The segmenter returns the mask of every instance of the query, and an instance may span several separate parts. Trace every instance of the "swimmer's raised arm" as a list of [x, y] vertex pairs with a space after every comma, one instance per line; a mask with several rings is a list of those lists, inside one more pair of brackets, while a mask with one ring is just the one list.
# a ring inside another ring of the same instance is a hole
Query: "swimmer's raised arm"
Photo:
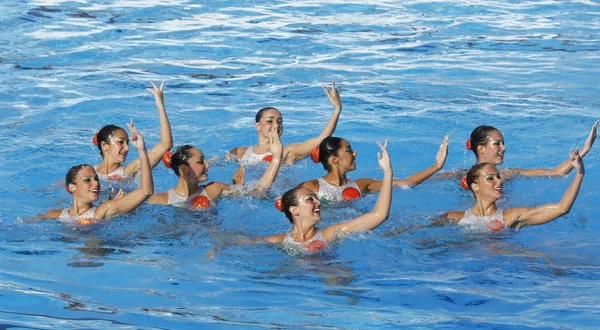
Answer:
[[506, 210], [504, 218], [507, 226], [518, 229], [524, 226], [544, 224], [553, 220], [570, 212], [578, 194], [585, 172], [583, 162], [578, 150], [573, 150], [570, 155], [571, 165], [575, 168], [577, 172], [572, 182], [564, 194], [559, 203], [543, 205], [535, 208], [529, 208], [519, 207]]
[[[436, 163], [428, 168], [420, 172], [418, 172], [403, 180], [402, 179], [394, 178], [393, 185], [398, 187], [407, 186], [412, 186], [417, 185], [429, 178], [443, 167], [447, 158], [448, 148], [448, 135], [446, 135], [436, 156]], [[355, 181], [363, 192], [375, 192], [380, 190], [384, 180], [376, 180], [367, 178], [363, 178]]]
[[296, 163], [298, 161], [308, 157], [311, 153], [313, 149], [317, 148], [323, 139], [332, 135], [336, 128], [337, 124], [342, 108], [342, 104], [341, 99], [334, 82], [332, 82], [332, 88], [330, 91], [326, 86], [322, 85], [324, 90], [335, 109], [327, 124], [319, 136], [310, 139], [300, 143], [291, 144], [285, 147], [283, 153], [285, 156], [285, 163], [290, 164]]
[[391, 204], [392, 192], [393, 172], [389, 155], [387, 149], [387, 139], [382, 146], [378, 141], [377, 143], [381, 149], [381, 153], [378, 153], [378, 161], [380, 166], [384, 173], [384, 177], [382, 187], [375, 206], [372, 211], [349, 221], [329, 226], [323, 229], [323, 236], [327, 241], [331, 240], [337, 232], [355, 232], [365, 230], [371, 230], [375, 228], [388, 218]]
[[154, 188], [152, 173], [143, 137], [134, 125], [133, 120], [128, 126], [132, 136], [131, 143], [138, 151], [139, 155], [139, 161], [141, 168], [140, 187], [118, 199], [110, 200], [102, 203], [95, 209], [94, 216], [98, 219], [105, 219], [130, 212], [141, 204], [153, 194]]
[[[149, 163], [151, 168], [153, 168], [158, 164], [165, 153], [173, 147], [173, 142], [170, 122], [166, 113], [163, 94], [165, 84], [164, 80], [158, 88], [152, 81], [151, 83], [154, 88], [147, 88], [148, 91], [154, 94], [159, 116], [161, 141], [148, 152]], [[140, 170], [141, 166], [139, 159], [136, 159], [128, 164], [124, 169], [124, 173], [129, 176], [133, 176]]]
[[[561, 163], [553, 169], [546, 169], [540, 168], [530, 169], [510, 168], [509, 170], [525, 176], [562, 176], [567, 174], [574, 168], [572, 164], [572, 160], [569, 158]], [[596, 138], [597, 132], [597, 128], [599, 121], [596, 121], [593, 125], [591, 129], [590, 133], [583, 146], [579, 153], [582, 159], [590, 151]]]
[[394, 179], [394, 186], [414, 186], [419, 184], [426, 180], [441, 169], [442, 169], [445, 164], [448, 152], [448, 140], [450, 136], [446, 135], [442, 143], [436, 156], [436, 160], [435, 164], [424, 170], [416, 173], [405, 179]]

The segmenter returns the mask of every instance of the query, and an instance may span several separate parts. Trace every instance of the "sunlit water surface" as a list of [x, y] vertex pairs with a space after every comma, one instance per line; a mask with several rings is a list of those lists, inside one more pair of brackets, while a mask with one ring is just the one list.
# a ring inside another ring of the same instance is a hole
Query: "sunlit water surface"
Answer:
[[[98, 151], [90, 142], [95, 131], [109, 122], [122, 126], [132, 118], [151, 146], [159, 141], [158, 119], [152, 95], [144, 88], [166, 79], [165, 101], [176, 145], [191, 143], [218, 160], [212, 164], [209, 179], [230, 182], [237, 165], [221, 159], [229, 148], [256, 143], [253, 114], [263, 106], [275, 106], [284, 113], [284, 144], [303, 141], [319, 134], [333, 110], [321, 86], [336, 81], [345, 104], [335, 135], [347, 138], [358, 153], [358, 168], [350, 177], [383, 177], [376, 160], [377, 142], [388, 138], [395, 175], [401, 178], [432, 165], [443, 135], [451, 134], [446, 171], [466, 168], [475, 162], [472, 154], [464, 151], [464, 142], [474, 127], [484, 123], [501, 129], [508, 145], [505, 167], [553, 167], [566, 159], [571, 148], [581, 146], [600, 113], [600, 5], [593, 1], [260, 1], [251, 3], [231, 1], [5, 1], [0, 4], [0, 194], [0, 326], [40, 329], [69, 328], [125, 329], [206, 328], [444, 328], [595, 329], [600, 323], [599, 199], [599, 151], [597, 146], [584, 158], [587, 171], [581, 193], [571, 213], [550, 224], [494, 234], [469, 231], [453, 226], [413, 230], [389, 237], [390, 231], [428, 224], [431, 218], [450, 210], [470, 208], [474, 199], [460, 187], [457, 179], [430, 180], [410, 190], [395, 189], [391, 217], [375, 231], [351, 235], [320, 255], [296, 256], [267, 245], [227, 245], [240, 235], [255, 237], [284, 232], [290, 228], [287, 219], [273, 207], [273, 200], [291, 186], [325, 174], [321, 166], [306, 160], [282, 170], [269, 200], [241, 198], [222, 200], [211, 212], [197, 213], [144, 205], [132, 213], [100, 225], [76, 228], [51, 222], [29, 224], [24, 221], [49, 209], [67, 207], [72, 200], [60, 185], [70, 165], [100, 162]], [[559, 201], [573, 174], [563, 178], [518, 179], [506, 183], [502, 206], [532, 206]], [[324, 225], [352, 218], [373, 207], [377, 194], [349, 204], [323, 210]], [[165, 191], [177, 183], [174, 173], [160, 165], [154, 171], [156, 191]], [[262, 168], [248, 170], [248, 180], [256, 180]]]

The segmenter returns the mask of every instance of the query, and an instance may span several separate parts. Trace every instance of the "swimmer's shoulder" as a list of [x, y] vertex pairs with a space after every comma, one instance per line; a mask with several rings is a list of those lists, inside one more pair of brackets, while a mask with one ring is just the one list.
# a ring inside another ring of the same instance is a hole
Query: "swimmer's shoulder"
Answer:
[[64, 209], [58, 209], [56, 210], [50, 210], [45, 213], [43, 215], [39, 215], [41, 216], [41, 219], [58, 219], [61, 214], [63, 210]]
[[320, 187], [320, 185], [318, 179], [313, 179], [315, 180], [310, 180], [303, 183], [302, 182], [302, 187], [308, 188], [309, 189], [316, 193], [319, 191]]
[[243, 157], [249, 147], [236, 147], [232, 149], [230, 149], [232, 150], [228, 153], [235, 156], [239, 158]]
[[451, 211], [440, 216], [441, 219], [447, 219], [451, 220], [456, 223], [457, 223], [464, 217], [465, 211]]
[[263, 238], [264, 241], [269, 243], [276, 244], [283, 243], [286, 236], [286, 234], [276, 234], [278, 235], [274, 235], [266, 237]]
[[168, 204], [168, 191], [163, 192], [152, 195], [148, 200], [148, 203], [151, 204], [161, 204], [165, 205]]

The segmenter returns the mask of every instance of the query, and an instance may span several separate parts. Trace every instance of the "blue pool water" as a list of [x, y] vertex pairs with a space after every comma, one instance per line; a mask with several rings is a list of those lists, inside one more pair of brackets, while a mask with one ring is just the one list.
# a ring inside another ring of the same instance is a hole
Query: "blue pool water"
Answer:
[[[486, 124], [501, 128], [508, 146], [505, 167], [553, 167], [567, 158], [570, 148], [582, 145], [594, 121], [600, 117], [600, 3], [592, 1], [263, 1], [121, 1], [3, 0], [0, 6], [0, 248], [0, 328], [63, 329], [270, 328], [393, 328], [596, 329], [600, 323], [599, 199], [600, 147], [596, 145], [585, 158], [587, 174], [572, 213], [550, 224], [494, 234], [471, 232], [453, 226], [409, 231], [389, 238], [386, 233], [420, 224], [444, 212], [469, 208], [473, 201], [456, 180], [430, 180], [411, 190], [395, 189], [391, 217], [375, 231], [350, 236], [322, 255], [293, 256], [271, 246], [229, 246], [238, 235], [263, 236], [289, 231], [289, 223], [270, 201], [242, 198], [222, 200], [211, 213], [194, 213], [144, 205], [133, 213], [96, 226], [77, 228], [50, 222], [27, 224], [26, 220], [49, 209], [69, 206], [70, 198], [60, 185], [69, 166], [81, 163], [99, 164], [100, 156], [90, 141], [95, 131], [109, 122], [122, 126], [132, 117], [150, 146], [159, 142], [158, 119], [152, 95], [144, 88], [166, 79], [165, 101], [176, 145], [193, 143], [209, 157], [222, 156], [234, 146], [255, 144], [254, 113], [265, 105], [280, 108], [285, 120], [284, 143], [299, 142], [318, 135], [333, 110], [320, 85], [336, 81], [345, 105], [335, 135], [347, 138], [358, 152], [358, 168], [350, 178], [383, 177], [376, 161], [376, 140], [390, 139], [390, 152], [396, 176], [403, 177], [432, 165], [439, 145], [445, 134], [451, 134], [446, 171], [465, 168], [474, 163], [473, 154], [464, 152], [464, 142], [475, 125]], [[532, 206], [559, 201], [573, 174], [563, 178], [519, 179], [506, 183], [502, 206]], [[321, 166], [306, 160], [282, 170], [272, 192], [273, 199], [296, 183], [324, 175]], [[375, 205], [376, 194], [342, 207], [323, 210], [324, 225], [354, 217]], [[229, 182], [237, 166], [221, 159], [211, 166], [210, 179]], [[175, 185], [177, 178], [160, 164], [153, 172], [158, 193]], [[259, 173], [249, 171], [250, 181]]]

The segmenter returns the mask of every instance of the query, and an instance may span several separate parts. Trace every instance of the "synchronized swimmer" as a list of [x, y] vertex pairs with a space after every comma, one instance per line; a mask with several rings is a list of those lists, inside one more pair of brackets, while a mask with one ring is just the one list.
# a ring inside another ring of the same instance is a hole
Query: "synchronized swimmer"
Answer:
[[[283, 120], [280, 112], [273, 107], [263, 108], [257, 113], [255, 126], [258, 136], [258, 143], [251, 147], [236, 147], [227, 154], [228, 158], [240, 162], [240, 168], [233, 177], [234, 185], [218, 182], [202, 183], [208, 180], [209, 163], [201, 150], [189, 145], [180, 146], [170, 155], [173, 144], [170, 124], [165, 110], [163, 96], [165, 81], [158, 88], [154, 83], [147, 90], [154, 94], [159, 115], [161, 142], [147, 153], [143, 137], [131, 122], [128, 126], [131, 132], [131, 144], [138, 150], [139, 158], [123, 166], [129, 150], [129, 140], [126, 131], [115, 125], [104, 126], [95, 139], [102, 156], [102, 162], [95, 167], [85, 164], [73, 166], [66, 175], [65, 188], [73, 197], [73, 205], [68, 208], [49, 211], [39, 217], [80, 225], [87, 225], [130, 212], [147, 200], [151, 204], [160, 204], [195, 209], [213, 207], [219, 197], [247, 194], [263, 199], [275, 181], [281, 164], [292, 164], [309, 156], [322, 164], [327, 173], [321, 178], [301, 183], [286, 192], [281, 199], [281, 209], [293, 226], [291, 232], [265, 237], [259, 241], [280, 244], [288, 248], [315, 252], [327, 247], [330, 242], [351, 232], [374, 229], [389, 217], [393, 186], [417, 186], [443, 168], [448, 155], [448, 136], [444, 137], [433, 165], [402, 180], [394, 178], [386, 141], [378, 154], [378, 162], [385, 175], [382, 180], [363, 178], [352, 182], [346, 174], [356, 169], [356, 153], [347, 140], [333, 136], [342, 108], [340, 96], [333, 82], [331, 90], [322, 86], [335, 110], [321, 134], [304, 142], [283, 146], [280, 138], [283, 132]], [[492, 126], [479, 126], [471, 134], [466, 146], [477, 156], [477, 164], [468, 171], [463, 184], [472, 191], [476, 201], [476, 205], [466, 211], [452, 211], [439, 218], [433, 225], [445, 224], [449, 222], [480, 227], [493, 231], [546, 223], [568, 213], [576, 200], [584, 175], [583, 157], [590, 151], [596, 137], [598, 121], [596, 120], [582, 149], [572, 151], [568, 159], [552, 169], [529, 169], [511, 168], [499, 171], [495, 166], [503, 164], [506, 148], [502, 133]], [[502, 196], [502, 180], [518, 174], [528, 176], [556, 176], [568, 174], [575, 167], [576, 175], [559, 203], [545, 205], [533, 208], [519, 207], [500, 209], [495, 204]], [[331, 202], [360, 197], [367, 193], [380, 191], [374, 210], [352, 220], [317, 229], [316, 225], [321, 219], [321, 200]], [[101, 179], [121, 181], [140, 174], [140, 187], [126, 194], [120, 191], [115, 198], [93, 205], [99, 198]], [[168, 157], [163, 160], [179, 178], [177, 185], [170, 190], [155, 194], [152, 170], [166, 153]], [[246, 165], [255, 165], [265, 161], [270, 162], [260, 180], [249, 189], [243, 188]]]
[[[316, 193], [317, 197], [322, 200], [332, 202], [336, 202], [361, 197], [366, 193], [379, 191], [383, 184], [383, 180], [377, 180], [369, 178], [362, 178], [354, 181], [347, 178], [346, 173], [356, 170], [356, 160], [357, 152], [353, 150], [348, 141], [338, 137], [327, 137], [319, 145], [318, 159], [328, 173], [321, 178], [302, 183], [301, 186], [309, 189]], [[430, 177], [438, 171], [444, 166], [447, 157], [448, 147], [448, 136], [445, 137], [436, 156], [435, 164], [424, 170], [414, 174], [404, 180], [395, 178], [392, 185], [399, 187], [408, 187], [418, 185]]]
[[[190, 145], [185, 145], [177, 148], [170, 158], [170, 167], [180, 179], [174, 188], [167, 191], [153, 195], [149, 200], [149, 204], [160, 204], [177, 206], [192, 209], [207, 208], [213, 205], [220, 196], [240, 195], [242, 191], [234, 186], [221, 182], [211, 182], [205, 185], [199, 184], [208, 180], [208, 171], [210, 164], [200, 150]], [[254, 189], [249, 192], [265, 196], [275, 180], [281, 163], [283, 148], [278, 134], [274, 131], [269, 131], [269, 148], [272, 154], [272, 158], [268, 167]], [[234, 178], [234, 182], [243, 182], [243, 171], [239, 171]]]
[[[122, 128], [118, 126], [110, 124], [102, 127], [94, 138], [94, 142], [100, 151], [102, 158], [101, 163], [94, 167], [101, 180], [118, 181], [122, 181], [136, 176], [141, 168], [141, 164], [138, 158], [123, 166], [129, 151], [129, 140], [126, 131]], [[152, 81], [153, 88], [146, 88], [155, 96], [155, 100], [159, 115], [161, 142], [149, 151], [148, 156], [151, 168], [153, 168], [158, 164], [165, 153], [173, 147], [173, 143], [171, 129], [164, 105], [163, 94], [165, 82], [163, 81], [159, 89]]]
[[[234, 159], [246, 165], [257, 165], [264, 161], [268, 161], [273, 152], [270, 149], [269, 136], [269, 132], [276, 131], [281, 136], [283, 132], [283, 119], [280, 111], [272, 107], [267, 107], [259, 110], [255, 117], [255, 123], [254, 127], [258, 135], [258, 142], [255, 146], [233, 148], [227, 156], [228, 159]], [[335, 130], [342, 108], [341, 98], [333, 81], [331, 90], [328, 90], [326, 86], [322, 86], [324, 90], [335, 109], [333, 114], [320, 135], [300, 143], [290, 144], [284, 147], [282, 160], [283, 164], [294, 164], [299, 161], [308, 157], [314, 149], [318, 147], [320, 142], [325, 138], [332, 135]]]

